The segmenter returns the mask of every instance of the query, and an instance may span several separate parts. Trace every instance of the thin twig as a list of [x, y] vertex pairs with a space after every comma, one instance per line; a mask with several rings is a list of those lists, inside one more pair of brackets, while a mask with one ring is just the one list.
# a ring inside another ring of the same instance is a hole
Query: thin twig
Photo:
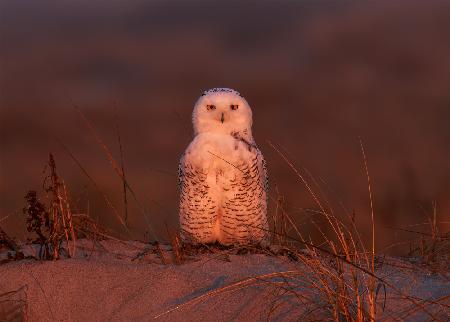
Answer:
[[363, 143], [361, 138], [359, 138], [361, 149], [361, 151], [363, 156], [364, 166], [368, 184], [369, 197], [370, 201], [371, 218], [372, 226], [372, 255], [374, 258], [375, 254], [375, 232], [374, 215], [374, 211], [372, 194], [371, 181], [368, 168], [367, 160]]
[[210, 151], [207, 151], [207, 152], [216, 157], [220, 159], [233, 167], [238, 170], [245, 174], [245, 172], [241, 169], [236, 166], [230, 162], [219, 156]]
[[295, 271], [285, 271], [283, 272], [275, 272], [258, 276], [246, 278], [226, 286], [215, 289], [181, 304], [174, 307], [153, 317], [155, 319], [157, 319], [172, 312], [182, 308], [188, 305], [201, 300], [205, 298], [213, 296], [224, 292], [229, 291], [237, 287], [246, 286], [250, 285], [255, 282], [259, 282], [262, 279], [298, 273]]
[[[361, 136], [359, 139], [364, 165], [368, 186], [369, 197], [370, 201], [371, 218], [372, 230], [372, 262], [371, 260], [372, 268], [372, 272], [375, 272], [375, 232], [374, 213], [373, 200], [372, 195], [371, 180], [368, 168], [368, 164], [364, 147]], [[372, 281], [369, 286], [370, 288], [369, 298], [371, 314], [371, 319], [375, 321], [375, 315], [376, 313], [374, 300], [375, 294], [374, 295], [375, 289], [375, 281]]]

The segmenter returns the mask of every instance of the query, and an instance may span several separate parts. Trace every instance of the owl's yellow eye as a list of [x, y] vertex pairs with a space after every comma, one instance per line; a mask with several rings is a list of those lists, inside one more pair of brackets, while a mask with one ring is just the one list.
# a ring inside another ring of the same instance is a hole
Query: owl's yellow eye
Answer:
[[239, 107], [239, 105], [235, 105], [234, 104], [230, 105], [230, 108], [233, 110], [237, 110]]
[[215, 110], [216, 108], [216, 106], [214, 105], [207, 105], [206, 108], [207, 106], [207, 110]]

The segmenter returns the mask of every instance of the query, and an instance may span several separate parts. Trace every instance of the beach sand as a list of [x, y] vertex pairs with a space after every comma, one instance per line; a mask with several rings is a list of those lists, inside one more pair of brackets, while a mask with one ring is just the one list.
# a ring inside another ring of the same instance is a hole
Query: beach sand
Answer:
[[[0, 301], [0, 318], [21, 322], [25, 316], [28, 321], [223, 321], [282, 321], [309, 320], [326, 317], [320, 311], [304, 314], [309, 308], [301, 303], [302, 285], [297, 285], [297, 295], [286, 290], [286, 285], [291, 281], [287, 276], [293, 272], [306, 269], [304, 265], [287, 257], [253, 253], [238, 255], [232, 250], [218, 250], [190, 256], [178, 265], [174, 263], [174, 257], [168, 245], [161, 245], [165, 264], [153, 246], [134, 241], [98, 241], [78, 240], [75, 257], [51, 261], [39, 261], [32, 259], [11, 262], [0, 265]], [[449, 275], [434, 274], [406, 260], [384, 258], [384, 264], [377, 274], [408, 294], [427, 299], [436, 299], [450, 294]], [[387, 288], [386, 293], [386, 307], [380, 311], [385, 320], [411, 306], [408, 301], [399, 299], [397, 295]], [[432, 307], [432, 311], [445, 321], [448, 317], [445, 307]], [[24, 254], [36, 256], [37, 247], [24, 246]], [[421, 321], [427, 317], [419, 311], [407, 319]], [[289, 272], [284, 275], [266, 276], [277, 272]], [[385, 297], [382, 288], [378, 296]], [[6, 250], [0, 257], [5, 258]]]

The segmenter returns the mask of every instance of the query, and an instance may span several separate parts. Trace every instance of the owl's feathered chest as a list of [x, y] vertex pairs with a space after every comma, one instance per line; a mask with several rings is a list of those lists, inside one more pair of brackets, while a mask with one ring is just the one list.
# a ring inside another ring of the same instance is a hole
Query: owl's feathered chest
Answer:
[[197, 168], [202, 169], [207, 172], [214, 171], [215, 174], [225, 176], [229, 172], [235, 172], [240, 166], [244, 165], [253, 160], [256, 153], [256, 147], [250, 140], [242, 139], [236, 136], [213, 133], [203, 133], [197, 135], [187, 148], [184, 157], [188, 163]]

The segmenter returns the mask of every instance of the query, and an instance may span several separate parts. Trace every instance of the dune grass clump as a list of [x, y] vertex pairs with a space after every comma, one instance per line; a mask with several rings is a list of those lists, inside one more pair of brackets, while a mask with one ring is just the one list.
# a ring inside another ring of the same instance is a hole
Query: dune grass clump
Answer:
[[[296, 247], [291, 245], [290, 249], [299, 263], [299, 269], [291, 271], [286, 278], [282, 287], [292, 295], [304, 309], [301, 318], [309, 318], [313, 316], [319, 319], [330, 319], [336, 321], [368, 321], [375, 320], [378, 311], [384, 307], [386, 286], [385, 281], [378, 277], [376, 272], [377, 258], [365, 249], [361, 241], [354, 237], [351, 231], [344, 226], [336, 217], [326, 214], [328, 218], [328, 223], [332, 228], [336, 238], [322, 234], [324, 241], [319, 244], [305, 238], [301, 235], [296, 237], [284, 236], [299, 245]], [[319, 230], [324, 229], [317, 226]]]
[[438, 272], [450, 269], [450, 231], [444, 232], [440, 232], [438, 225], [439, 223], [437, 217], [437, 205], [434, 201], [432, 214], [427, 219], [426, 223], [413, 225], [416, 226], [422, 226], [424, 225], [428, 228], [426, 232], [418, 231], [407, 229], [401, 229], [408, 232], [420, 235], [420, 239], [410, 244], [410, 249], [409, 256], [415, 257], [419, 259], [421, 263], [429, 267]]
[[[368, 182], [372, 225], [372, 244], [370, 249], [366, 249], [363, 241], [355, 225], [354, 218], [350, 217], [350, 228], [341, 220], [335, 214], [331, 206], [327, 209], [307, 179], [305, 174], [301, 173], [279, 148], [269, 142], [270, 146], [278, 153], [306, 188], [319, 209], [316, 213], [323, 217], [326, 227], [319, 226], [316, 222], [312, 221], [323, 241], [319, 244], [305, 238], [295, 224], [284, 210], [281, 202], [277, 203], [277, 210], [273, 219], [274, 223], [289, 223], [296, 233], [296, 237], [288, 236], [286, 227], [278, 234], [274, 229], [275, 235], [282, 235], [277, 239], [294, 241], [290, 250], [295, 253], [298, 260], [302, 265], [302, 269], [290, 274], [285, 286], [298, 299], [305, 308], [304, 315], [318, 314], [320, 318], [324, 318], [323, 314], [336, 321], [374, 321], [377, 313], [378, 294], [381, 289], [385, 289], [386, 285], [381, 279], [377, 278], [375, 270], [376, 263], [375, 246], [375, 230], [370, 178], [364, 149], [361, 142], [361, 149]], [[277, 197], [282, 202], [284, 198]], [[324, 233], [329, 230], [331, 234]], [[317, 185], [316, 180], [311, 180]]]
[[[433, 320], [438, 320], [435, 315], [444, 314], [449, 309], [445, 302], [449, 296], [436, 300], [420, 299], [405, 293], [398, 287], [380, 275], [381, 268], [385, 265], [383, 257], [377, 255], [375, 241], [376, 235], [371, 183], [364, 147], [360, 139], [364, 170], [367, 178], [370, 207], [371, 227], [371, 245], [367, 248], [356, 225], [354, 216], [348, 213], [343, 217], [348, 219], [346, 223], [339, 218], [327, 200], [323, 201], [307, 179], [307, 174], [320, 192], [320, 187], [309, 172], [301, 173], [279, 148], [268, 142], [282, 158], [305, 186], [319, 209], [315, 213], [324, 218], [325, 225], [321, 226], [311, 220], [322, 238], [320, 243], [314, 242], [303, 235], [282, 207], [275, 214], [274, 222], [289, 222], [291, 227], [296, 233], [295, 237], [282, 233], [282, 240], [292, 240], [291, 248], [301, 264], [301, 269], [289, 273], [282, 288], [294, 296], [304, 309], [301, 318], [314, 318], [338, 321], [374, 321], [382, 319], [404, 319], [418, 312]], [[437, 235], [436, 210], [430, 224], [432, 232], [429, 242], [423, 242], [419, 250], [429, 259], [438, 259], [445, 263], [449, 255], [448, 238]], [[396, 313], [385, 311], [388, 291], [394, 294], [397, 298], [409, 304], [407, 308]]]
[[58, 260], [63, 250], [68, 257], [73, 257], [75, 253], [75, 244], [76, 238], [72, 220], [72, 216], [67, 189], [65, 183], [58, 175], [56, 171], [56, 164], [53, 155], [49, 153], [49, 160], [46, 169], [46, 175], [43, 184], [48, 205], [40, 201], [36, 191], [32, 190], [27, 193], [25, 197], [27, 206], [23, 208], [23, 212], [26, 216], [27, 230], [37, 235], [33, 242], [40, 245], [39, 255], [39, 259], [48, 260]]

